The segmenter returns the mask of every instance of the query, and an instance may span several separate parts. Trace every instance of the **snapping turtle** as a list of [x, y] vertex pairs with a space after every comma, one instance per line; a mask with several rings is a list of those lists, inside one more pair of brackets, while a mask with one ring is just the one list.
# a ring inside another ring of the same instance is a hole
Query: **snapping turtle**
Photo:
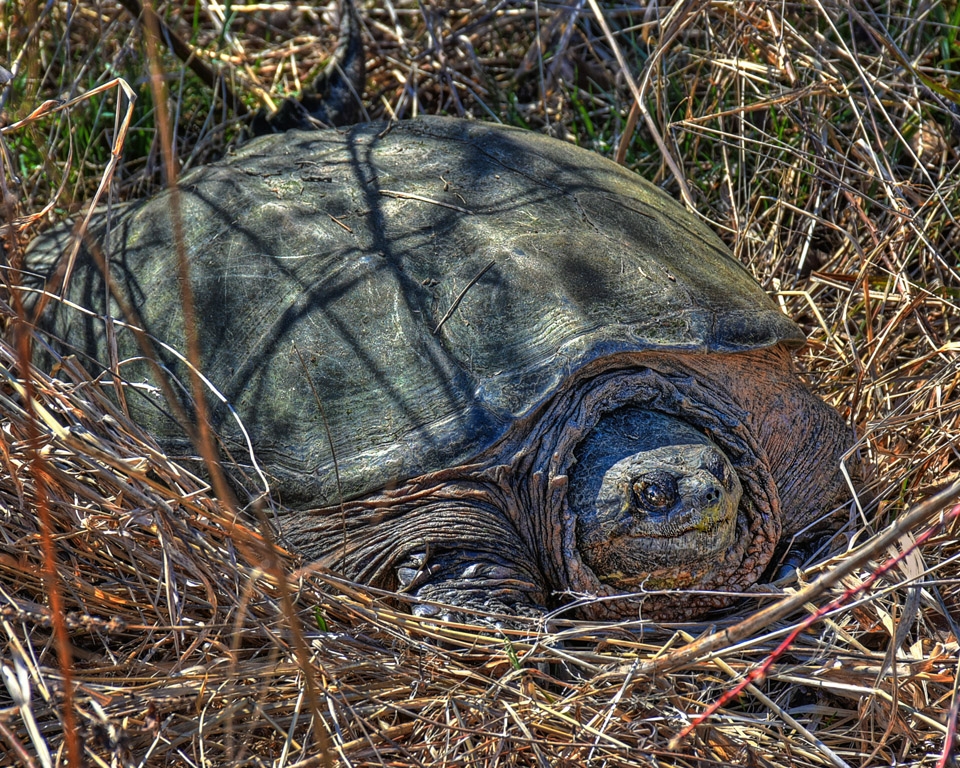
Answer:
[[[440, 612], [430, 601], [513, 614], [538, 614], [575, 594], [603, 596], [577, 608], [583, 617], [684, 618], [724, 605], [770, 570], [789, 544], [832, 510], [844, 491], [838, 464], [853, 435], [838, 415], [810, 392], [792, 369], [791, 353], [805, 338], [705, 226], [657, 188], [595, 153], [532, 132], [448, 118], [422, 118], [390, 125], [364, 124], [342, 131], [293, 132], [256, 139], [225, 160], [190, 173], [180, 183], [181, 212], [205, 375], [223, 398], [210, 397], [212, 424], [231, 460], [237, 484], [254, 490], [261, 470], [280, 506], [279, 529], [285, 544], [355, 580], [415, 595], [417, 613]], [[116, 289], [138, 308], [146, 331], [164, 343], [160, 361], [190, 408], [187, 371], [175, 351], [185, 344], [168, 192], [116, 216], [103, 248]], [[118, 325], [115, 342], [129, 410], [175, 456], [193, 451], [159, 397], [132, 334]], [[52, 323], [57, 336], [107, 367], [104, 321], [61, 304]], [[97, 269], [81, 258], [68, 297], [102, 315], [120, 316]]]

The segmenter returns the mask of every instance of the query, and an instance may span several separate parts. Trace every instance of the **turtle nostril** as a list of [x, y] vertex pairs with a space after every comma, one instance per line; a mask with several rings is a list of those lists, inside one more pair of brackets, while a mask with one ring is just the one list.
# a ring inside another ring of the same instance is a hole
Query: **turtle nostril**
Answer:
[[714, 504], [719, 503], [721, 496], [720, 488], [712, 484], [705, 492], [703, 497], [706, 504]]

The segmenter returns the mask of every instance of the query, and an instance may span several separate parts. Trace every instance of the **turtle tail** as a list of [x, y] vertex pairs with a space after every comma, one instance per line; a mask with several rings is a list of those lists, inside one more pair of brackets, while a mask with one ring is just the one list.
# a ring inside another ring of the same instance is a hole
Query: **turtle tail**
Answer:
[[359, 16], [353, 0], [341, 0], [339, 40], [334, 54], [325, 68], [298, 99], [286, 98], [275, 113], [267, 114], [263, 109], [255, 116], [251, 129], [255, 136], [284, 132], [292, 129], [311, 130], [324, 127], [348, 125], [357, 123], [362, 113], [362, 97], [365, 78], [365, 58]]

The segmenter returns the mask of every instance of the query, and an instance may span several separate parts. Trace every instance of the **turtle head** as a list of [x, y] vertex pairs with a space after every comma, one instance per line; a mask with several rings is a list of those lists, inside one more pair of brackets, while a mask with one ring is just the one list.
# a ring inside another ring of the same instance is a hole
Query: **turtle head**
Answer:
[[623, 591], [696, 586], [725, 562], [727, 553], [736, 543], [741, 486], [736, 471], [722, 450], [690, 425], [674, 417], [629, 406], [606, 415], [575, 451], [576, 463], [571, 472], [569, 502], [575, 518], [577, 547], [583, 560], [601, 581]]

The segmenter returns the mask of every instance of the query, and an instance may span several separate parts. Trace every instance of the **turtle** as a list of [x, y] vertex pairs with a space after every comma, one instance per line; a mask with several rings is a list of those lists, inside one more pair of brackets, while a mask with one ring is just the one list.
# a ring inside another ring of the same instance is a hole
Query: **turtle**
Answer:
[[[842, 466], [854, 435], [838, 412], [813, 393], [794, 368], [794, 355], [806, 338], [707, 225], [656, 186], [595, 152], [536, 132], [458, 118], [422, 116], [410, 120], [263, 136], [181, 178], [178, 200], [211, 420], [234, 484], [251, 498], [270, 493], [283, 546], [352, 580], [406, 595], [413, 612], [425, 616], [540, 616], [558, 609], [584, 619], [686, 620], [729, 605], [743, 592], [773, 573], [788, 551], [833, 530], [847, 491]], [[185, 333], [169, 190], [94, 225], [91, 238], [107, 261], [113, 292], [134, 307], [186, 412], [195, 412], [184, 359]], [[92, 257], [83, 251], [62, 303], [49, 308], [47, 326], [92, 370], [113, 371], [123, 386], [125, 406], [171, 456], [188, 462], [195, 451], [161, 396], [151, 370]], [[62, 252], [62, 242], [48, 236], [32, 253]]]

